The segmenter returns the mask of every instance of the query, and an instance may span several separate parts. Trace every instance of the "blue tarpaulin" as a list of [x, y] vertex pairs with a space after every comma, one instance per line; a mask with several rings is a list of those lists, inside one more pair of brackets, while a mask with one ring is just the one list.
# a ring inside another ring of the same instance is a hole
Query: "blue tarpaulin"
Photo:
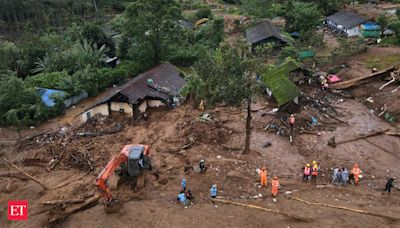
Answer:
[[362, 29], [365, 30], [380, 30], [380, 26], [377, 24], [372, 22], [369, 22], [362, 24]]
[[50, 97], [52, 97], [52, 95], [58, 94], [63, 97], [65, 96], [65, 92], [64, 91], [49, 89], [42, 88], [38, 88], [39, 95], [41, 96], [41, 99], [44, 104], [49, 107], [53, 107], [55, 104], [54, 100]]

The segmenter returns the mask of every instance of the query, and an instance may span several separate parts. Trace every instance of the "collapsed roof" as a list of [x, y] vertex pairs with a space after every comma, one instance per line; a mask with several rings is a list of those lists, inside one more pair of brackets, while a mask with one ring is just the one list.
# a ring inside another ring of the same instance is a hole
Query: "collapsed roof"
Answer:
[[272, 91], [272, 95], [278, 103], [279, 106], [287, 103], [293, 100], [301, 94], [299, 90], [294, 83], [290, 81], [288, 77], [290, 73], [302, 67], [294, 60], [288, 59], [286, 62], [279, 66], [271, 68], [264, 72], [261, 76], [261, 80], [270, 91]]

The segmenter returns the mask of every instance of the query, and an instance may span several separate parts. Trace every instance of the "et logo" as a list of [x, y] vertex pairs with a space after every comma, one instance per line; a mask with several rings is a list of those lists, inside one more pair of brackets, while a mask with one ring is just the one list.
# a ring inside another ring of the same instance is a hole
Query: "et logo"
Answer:
[[20, 200], [16, 201], [8, 201], [8, 220], [28, 220], [28, 201], [26, 200]]

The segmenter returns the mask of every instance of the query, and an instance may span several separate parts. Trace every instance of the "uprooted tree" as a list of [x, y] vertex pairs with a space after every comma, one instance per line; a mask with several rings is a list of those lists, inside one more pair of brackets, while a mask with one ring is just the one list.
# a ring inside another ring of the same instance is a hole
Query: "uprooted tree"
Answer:
[[257, 58], [261, 53], [266, 53], [265, 50], [259, 51], [253, 51], [251, 47], [243, 40], [237, 40], [233, 46], [227, 42], [223, 42], [214, 54], [206, 58], [199, 60], [195, 65], [196, 74], [191, 76], [189, 82], [190, 92], [194, 100], [206, 99], [208, 104], [213, 105], [220, 103], [225, 103], [229, 105], [236, 106], [245, 105], [247, 110], [246, 125], [246, 131], [245, 144], [243, 154], [250, 153], [251, 119], [251, 102], [258, 90], [259, 86], [256, 80], [256, 73], [262, 65], [260, 61], [263, 58]]

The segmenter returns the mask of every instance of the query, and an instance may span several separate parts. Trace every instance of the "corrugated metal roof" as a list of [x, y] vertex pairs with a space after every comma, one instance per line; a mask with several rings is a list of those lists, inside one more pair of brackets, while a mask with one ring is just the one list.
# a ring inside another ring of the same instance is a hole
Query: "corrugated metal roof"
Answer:
[[279, 29], [271, 24], [271, 23], [267, 21], [266, 21], [261, 22], [261, 23], [246, 30], [246, 39], [252, 44], [254, 44], [271, 37], [275, 37], [276, 39], [280, 40], [285, 43], [289, 42], [280, 34], [280, 33]]
[[[126, 83], [112, 91], [102, 99], [88, 109], [100, 104], [105, 103], [109, 100], [118, 95], [123, 95], [127, 100], [131, 104], [137, 104], [141, 100], [148, 98], [153, 98], [157, 99], [168, 100], [169, 96], [164, 92], [167, 91], [171, 95], [178, 95], [181, 88], [186, 85], [186, 81], [180, 77], [178, 71], [172, 64], [166, 63], [158, 66], [144, 73], [140, 74]], [[149, 86], [147, 80], [151, 78], [153, 82], [153, 86]], [[153, 87], [161, 88], [164, 91], [162, 92]]]
[[332, 15], [327, 17], [327, 20], [330, 21], [334, 22], [335, 24], [343, 26], [345, 28], [350, 29], [363, 23], [367, 21], [368, 21], [368, 19], [356, 13], [352, 12], [344, 11], [340, 11], [342, 12], [338, 12]]

